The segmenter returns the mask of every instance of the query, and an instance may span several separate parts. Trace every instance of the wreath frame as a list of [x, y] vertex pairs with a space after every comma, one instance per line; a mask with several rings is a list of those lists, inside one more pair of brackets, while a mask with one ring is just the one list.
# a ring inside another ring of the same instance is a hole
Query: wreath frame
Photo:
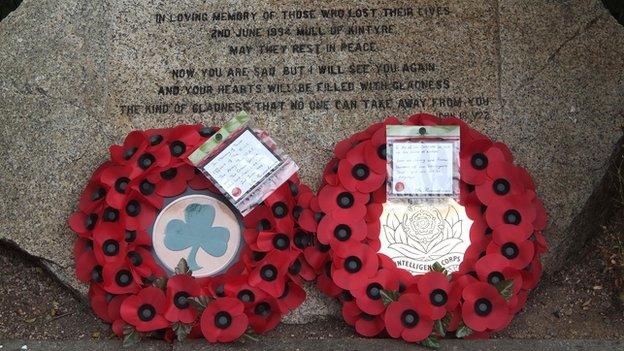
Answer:
[[78, 236], [74, 244], [77, 280], [89, 284], [88, 298], [94, 313], [105, 322], [112, 324], [113, 333], [124, 338], [124, 344], [133, 344], [147, 335], [168, 340], [205, 337], [209, 342], [229, 342], [253, 333], [263, 333], [274, 328], [286, 313], [300, 305], [306, 297], [300, 282], [315, 280], [316, 274], [305, 258], [304, 252], [313, 241], [314, 212], [308, 207], [315, 194], [295, 174], [244, 218], [242, 236], [245, 244], [241, 250], [238, 262], [229, 267], [225, 273], [213, 277], [195, 278], [185, 260], [181, 260], [173, 275], [169, 277], [150, 252], [151, 238], [147, 231], [163, 207], [164, 199], [179, 196], [188, 189], [219, 194], [215, 186], [187, 160], [187, 156], [220, 128], [200, 125], [180, 125], [174, 128], [133, 131], [127, 135], [122, 145], [114, 145], [109, 148], [110, 158], [94, 171], [82, 193], [77, 210], [69, 219], [69, 226]]
[[493, 141], [456, 117], [439, 118], [433, 115], [421, 113], [409, 117], [403, 125], [456, 125], [460, 127], [460, 203], [473, 223], [470, 230], [471, 242], [457, 271], [449, 274], [440, 264], [433, 264], [429, 272], [415, 276], [399, 267], [386, 255], [379, 253], [381, 228], [380, 218], [386, 198], [386, 181], [385, 126], [402, 124], [396, 117], [389, 117], [337, 143], [332, 158], [325, 167], [322, 182], [312, 208], [316, 210], [317, 230], [316, 255], [310, 261], [318, 272], [317, 287], [326, 294], [341, 301], [343, 319], [365, 337], [386, 336], [437, 348], [440, 339], [450, 335], [459, 338], [484, 338], [505, 328], [526, 303], [528, 292], [535, 287], [542, 273], [540, 258], [549, 248], [543, 234], [548, 217], [541, 201], [536, 195], [535, 184], [526, 170], [514, 164], [511, 152], [505, 144]]

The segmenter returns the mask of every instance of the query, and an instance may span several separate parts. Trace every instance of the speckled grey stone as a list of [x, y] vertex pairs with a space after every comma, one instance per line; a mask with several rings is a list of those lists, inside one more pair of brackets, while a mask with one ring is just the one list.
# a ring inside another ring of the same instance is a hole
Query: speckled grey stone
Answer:
[[[0, 24], [0, 196], [0, 239], [12, 242], [43, 261], [66, 285], [84, 292], [84, 286], [75, 281], [71, 245], [74, 235], [65, 224], [89, 175], [107, 156], [107, 147], [132, 130], [196, 122], [220, 124], [234, 113], [213, 112], [197, 113], [190, 110], [193, 103], [267, 101], [303, 99], [306, 106], [311, 100], [360, 100], [357, 110], [314, 110], [250, 111], [259, 126], [268, 130], [300, 165], [302, 179], [315, 188], [335, 142], [389, 115], [405, 116], [420, 111], [458, 115], [491, 137], [508, 143], [519, 163], [531, 170], [551, 218], [547, 233], [553, 252], [545, 257], [545, 270], [560, 269], [566, 255], [588, 235], [592, 205], [601, 197], [601, 183], [624, 119], [624, 31], [597, 0], [573, 1], [418, 1], [412, 4], [418, 16], [395, 18], [280, 20], [157, 23], [157, 15], [190, 12], [286, 10], [324, 8], [378, 8], [399, 6], [405, 2], [324, 2], [314, 5], [277, 4], [268, 0], [256, 2], [147, 1], [27, 0]], [[433, 80], [448, 79], [448, 88], [410, 91], [337, 92], [188, 95], [158, 95], [158, 87], [176, 85], [302, 83], [357, 81]], [[394, 34], [383, 35], [265, 38], [211, 38], [212, 29], [259, 27], [295, 28], [299, 26], [344, 26], [353, 25], [396, 25]], [[279, 67], [288, 66], [331, 64], [412, 62], [435, 64], [435, 72], [344, 75], [279, 76]], [[380, 50], [373, 53], [338, 53], [264, 55], [253, 51], [250, 55], [227, 55], [228, 45], [293, 44], [301, 42], [326, 44], [344, 41], [376, 42]], [[262, 67], [278, 65], [278, 77], [173, 78], [171, 69], [221, 67]], [[286, 318], [288, 322], [301, 323], [338, 312], [337, 305], [308, 286], [309, 300]], [[121, 105], [186, 104], [184, 113], [125, 114]], [[394, 98], [390, 109], [363, 109], [361, 100]], [[432, 106], [433, 100], [442, 97], [463, 98], [461, 107]], [[426, 99], [426, 106], [397, 108], [397, 100], [407, 98]], [[468, 103], [469, 98], [481, 97], [480, 104]]]

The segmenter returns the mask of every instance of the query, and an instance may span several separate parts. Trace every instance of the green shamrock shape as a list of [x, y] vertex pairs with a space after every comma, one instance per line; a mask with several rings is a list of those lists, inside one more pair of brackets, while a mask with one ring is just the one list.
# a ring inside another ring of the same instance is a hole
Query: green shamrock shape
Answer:
[[165, 229], [164, 246], [170, 250], [175, 251], [180, 251], [190, 247], [192, 248], [187, 259], [190, 270], [195, 271], [201, 269], [196, 260], [196, 256], [200, 247], [209, 254], [215, 257], [219, 257], [224, 255], [227, 249], [230, 233], [227, 228], [213, 226], [215, 215], [215, 210], [213, 206], [194, 203], [187, 206], [184, 211], [185, 215], [185, 221], [177, 219], [171, 220], [167, 225]]

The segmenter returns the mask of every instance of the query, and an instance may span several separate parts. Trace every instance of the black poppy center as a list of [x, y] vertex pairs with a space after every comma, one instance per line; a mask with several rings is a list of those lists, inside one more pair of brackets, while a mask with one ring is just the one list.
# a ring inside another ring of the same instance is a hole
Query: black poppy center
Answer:
[[504, 222], [508, 224], [517, 225], [521, 222], [521, 216], [519, 212], [516, 210], [513, 209], [506, 211], [504, 215]]
[[338, 206], [344, 209], [352, 207], [354, 203], [354, 197], [351, 193], [347, 192], [343, 192], [339, 194], [337, 198], [337, 202]]
[[94, 201], [101, 199], [106, 195], [106, 192], [104, 188], [100, 187], [99, 186], [91, 195], [91, 200]]
[[141, 206], [139, 202], [135, 200], [130, 200], [126, 206], [126, 212], [129, 216], [134, 217], [135, 217], [139, 214], [141, 210]]
[[288, 270], [290, 274], [295, 275], [299, 274], [301, 270], [301, 262], [297, 259], [289, 266]]
[[401, 321], [404, 327], [408, 328], [412, 328], [416, 326], [417, 325], [419, 321], [419, 317], [416, 311], [409, 309], [411, 310], [406, 310], [402, 313], [401, 317]]
[[123, 154], [123, 157], [125, 160], [129, 160], [136, 152], [137, 151], [137, 147], [132, 147], [130, 148], [125, 150]]
[[128, 242], [132, 242], [136, 239], [137, 235], [136, 231], [125, 230], [125, 241]]
[[501, 254], [508, 259], [512, 259], [516, 258], [519, 254], [519, 250], [516, 244], [514, 243], [505, 243], [501, 248]]
[[128, 185], [128, 184], [130, 181], [130, 179], [126, 177], [120, 177], [122, 178], [118, 178], [115, 183], [115, 190], [119, 193], [124, 194]]
[[261, 278], [266, 281], [274, 281], [277, 277], [277, 268], [270, 264], [269, 265], [265, 265], [261, 270]]
[[291, 182], [288, 184], [289, 188], [289, 189], [293, 197], [296, 197], [299, 193], [299, 186], [298, 188], [297, 184]]
[[344, 241], [348, 240], [351, 236], [352, 232], [351, 233], [351, 228], [347, 225], [343, 224], [339, 224], [341, 225], [336, 226], [334, 230], [334, 235], [336, 239], [340, 241]]
[[119, 252], [119, 243], [115, 240], [111, 239], [107, 239], [109, 240], [104, 241], [102, 248], [103, 251], [106, 256], [114, 256], [118, 254]]
[[186, 150], [186, 145], [182, 142], [178, 140], [175, 141], [170, 144], [170, 152], [172, 156], [177, 157], [178, 157], [183, 154]]
[[177, 173], [177, 169], [175, 168], [170, 168], [160, 173], [162, 179], [166, 180], [170, 180], [176, 177]]
[[487, 156], [481, 153], [478, 153], [473, 155], [471, 159], [471, 163], [472, 167], [478, 170], [482, 170], [486, 168], [488, 164], [488, 161]]
[[215, 131], [211, 128], [213, 127], [204, 127], [199, 130], [200, 137], [201, 136], [205, 138], [206, 138], [210, 137], [215, 134]]
[[490, 284], [497, 284], [504, 280], [504, 276], [499, 272], [492, 272], [488, 275], [487, 280]]
[[147, 180], [146, 179], [142, 181], [139, 186], [139, 189], [142, 194], [147, 196], [152, 194], [153, 193], [155, 189], [155, 185]]
[[263, 219], [259, 221], [256, 227], [257, 230], [260, 231], [265, 231], [271, 229], [271, 224], [269, 220], [265, 218], [263, 218]]
[[224, 329], [228, 328], [231, 324], [232, 323], [232, 319], [231, 315], [227, 312], [223, 311], [219, 311], [215, 316], [215, 326], [220, 329]]
[[474, 305], [474, 309], [477, 315], [482, 316], [486, 316], [491, 312], [492, 308], [492, 303], [488, 300], [484, 298], [481, 298], [476, 301]]
[[379, 283], [372, 283], [367, 286], [366, 293], [369, 298], [373, 300], [377, 300], [381, 298], [381, 292], [383, 288]]
[[295, 219], [299, 219], [303, 211], [303, 209], [302, 207], [297, 205], [293, 209], [293, 216]]
[[173, 300], [175, 306], [179, 309], [185, 309], [189, 307], [189, 304], [188, 299], [190, 295], [186, 292], [184, 291], [180, 291], [175, 294]]
[[273, 215], [277, 218], [281, 218], [285, 217], [288, 213], [288, 208], [284, 202], [278, 202], [272, 205], [272, 211]]
[[146, 153], [139, 157], [138, 161], [137, 161], [140, 168], [145, 169], [149, 168], [155, 161], [155, 157], [152, 154]]
[[216, 286], [215, 290], [215, 294], [219, 297], [224, 297], [225, 295], [225, 289], [223, 284], [219, 284], [221, 285]]
[[124, 269], [117, 272], [115, 279], [116, 282], [118, 286], [124, 287], [128, 286], [132, 282], [132, 278], [131, 274], [128, 270]]
[[88, 230], [92, 230], [95, 226], [97, 222], [98, 217], [97, 214], [95, 214], [93, 213], [86, 217], [85, 222], [85, 228]]
[[386, 144], [381, 144], [377, 149], [377, 156], [382, 159], [385, 160], [387, 159], [387, 151]]
[[295, 234], [294, 240], [295, 246], [300, 249], [303, 249], [311, 245], [311, 236], [305, 232], [299, 231]]
[[149, 141], [151, 146], [154, 146], [160, 144], [163, 140], [164, 139], [162, 135], [156, 134], [151, 136], [150, 135]]
[[508, 180], [501, 178], [496, 180], [495, 180], [493, 184], [493, 188], [494, 192], [498, 195], [506, 195], [510, 190], [510, 184]]
[[156, 313], [155, 309], [152, 305], [148, 304], [144, 304], [139, 307], [139, 308], [137, 312], [138, 316], [141, 321], [146, 322], [150, 321], [155, 317]]
[[251, 290], [245, 289], [243, 290], [241, 290], [237, 295], [238, 299], [243, 302], [246, 303], [250, 303], [254, 301], [255, 299], [255, 295]]
[[442, 289], [434, 289], [430, 294], [430, 302], [435, 306], [440, 307], [446, 304], [448, 297], [447, 292]]
[[370, 173], [368, 166], [360, 163], [360, 164], [355, 165], [352, 169], [352, 176], [356, 179], [360, 181], [367, 179]]
[[91, 280], [94, 282], [99, 283], [103, 282], [103, 274], [102, 276], [103, 267], [100, 265], [98, 265], [94, 267], [91, 272]]
[[355, 273], [359, 271], [362, 267], [362, 263], [360, 259], [358, 257], [354, 256], [349, 256], [344, 262], [344, 268], [350, 273]]
[[266, 253], [265, 252], [253, 251], [252, 254], [253, 259], [257, 262], [263, 259], [266, 255]]
[[130, 251], [127, 255], [128, 258], [135, 267], [141, 265], [143, 261], [141, 255], [135, 251]]
[[290, 244], [290, 240], [288, 236], [284, 234], [280, 233], [280, 234], [275, 235], [273, 239], [273, 245], [276, 249], [280, 250], [284, 250], [288, 248]]
[[262, 317], [267, 317], [271, 312], [271, 308], [270, 304], [266, 302], [262, 302], [255, 307], [254, 312], [257, 315], [264, 316]]
[[117, 221], [119, 215], [119, 211], [116, 209], [109, 207], [107, 207], [104, 211], [104, 220], [109, 222], [113, 222]]

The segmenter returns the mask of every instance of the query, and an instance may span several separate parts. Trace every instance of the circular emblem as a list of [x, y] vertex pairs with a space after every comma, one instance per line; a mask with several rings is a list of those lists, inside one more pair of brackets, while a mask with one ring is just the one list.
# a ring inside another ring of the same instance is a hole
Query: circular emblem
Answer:
[[241, 227], [237, 216], [226, 204], [215, 197], [198, 194], [192, 194], [175, 199], [162, 210], [155, 221], [152, 233], [153, 246], [156, 256], [169, 271], [173, 271], [182, 257], [186, 260], [195, 277], [201, 277], [212, 276], [225, 270], [236, 260], [241, 244]]

